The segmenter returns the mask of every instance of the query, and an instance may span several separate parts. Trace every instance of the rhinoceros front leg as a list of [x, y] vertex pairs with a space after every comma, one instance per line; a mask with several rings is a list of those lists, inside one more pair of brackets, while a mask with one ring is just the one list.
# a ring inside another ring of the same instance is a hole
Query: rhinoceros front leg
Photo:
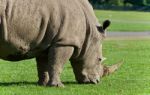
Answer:
[[46, 86], [49, 80], [48, 67], [48, 56], [46, 55], [41, 55], [37, 57], [36, 58], [37, 66], [39, 81], [38, 79], [38, 84], [41, 85]]
[[50, 48], [49, 51], [48, 59], [49, 61], [49, 73], [50, 79], [48, 83], [48, 86], [50, 86], [63, 87], [64, 86], [61, 81], [60, 79], [60, 75], [62, 71], [64, 65], [67, 60], [69, 60], [73, 53], [73, 47], [67, 46], [54, 46]]

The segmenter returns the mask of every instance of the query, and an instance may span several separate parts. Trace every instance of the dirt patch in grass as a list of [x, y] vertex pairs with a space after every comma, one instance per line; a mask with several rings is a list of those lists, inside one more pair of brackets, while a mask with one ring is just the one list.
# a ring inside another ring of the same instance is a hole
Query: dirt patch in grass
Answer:
[[124, 40], [134, 40], [147, 39], [147, 40], [150, 39], [150, 32], [109, 32], [108, 31], [106, 40], [119, 40], [117, 39]]

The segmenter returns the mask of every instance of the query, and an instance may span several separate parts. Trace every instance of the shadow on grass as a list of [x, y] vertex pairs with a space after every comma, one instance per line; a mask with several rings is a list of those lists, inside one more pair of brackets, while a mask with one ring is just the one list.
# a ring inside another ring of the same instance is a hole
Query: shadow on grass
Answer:
[[30, 82], [25, 81], [21, 82], [0, 82], [0, 86], [14, 86], [27, 85], [37, 85], [37, 82]]
[[[36, 83], [38, 82], [30, 82], [24, 81], [22, 82], [0, 82], [0, 86], [27, 86], [31, 85], [40, 86]], [[77, 82], [73, 81], [66, 81], [62, 83], [65, 85], [72, 85], [73, 84], [74, 85], [79, 84]]]
[[67, 81], [62, 83], [65, 85], [76, 84], [80, 84], [74, 81]]

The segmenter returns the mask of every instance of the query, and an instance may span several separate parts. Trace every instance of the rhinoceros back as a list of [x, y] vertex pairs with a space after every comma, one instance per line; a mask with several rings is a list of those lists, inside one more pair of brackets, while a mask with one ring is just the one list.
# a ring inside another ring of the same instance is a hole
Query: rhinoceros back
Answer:
[[[20, 60], [34, 57], [41, 53], [41, 52], [46, 50], [52, 45], [58, 44], [61, 45], [73, 46], [79, 48], [81, 48], [84, 42], [86, 35], [87, 27], [87, 21], [90, 17], [91, 19], [95, 19], [95, 17], [91, 17], [94, 15], [90, 15], [87, 19], [88, 12], [91, 12], [91, 10], [87, 9], [86, 13], [84, 8], [83, 10], [83, 5], [80, 1], [76, 0], [0, 0], [0, 17], [4, 17], [3, 18], [1, 18], [6, 20], [6, 24], [2, 22], [0, 26], [2, 26], [0, 32], [1, 30], [0, 37], [1, 35], [0, 42], [0, 58], [7, 60], [13, 60], [10, 58], [16, 58], [16, 60]], [[6, 35], [7, 39], [2, 39], [2, 37], [5, 38], [4, 33]], [[89, 19], [90, 23], [96, 23], [96, 21], [92, 22]]]

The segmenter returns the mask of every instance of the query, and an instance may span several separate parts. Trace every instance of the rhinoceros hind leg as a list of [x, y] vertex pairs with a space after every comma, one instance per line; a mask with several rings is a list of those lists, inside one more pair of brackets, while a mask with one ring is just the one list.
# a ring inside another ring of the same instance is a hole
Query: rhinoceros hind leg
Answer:
[[73, 49], [75, 48], [68, 46], [54, 46], [50, 48], [49, 51], [48, 59], [49, 61], [49, 72], [48, 70], [50, 78], [50, 79], [47, 86], [63, 87], [64, 86], [61, 81], [60, 79], [60, 75], [62, 71], [63, 67], [67, 60], [69, 60], [73, 53]]
[[39, 81], [38, 79], [38, 84], [41, 85], [46, 86], [49, 80], [48, 69], [48, 56], [46, 55], [41, 55], [37, 57], [36, 58], [37, 66]]

